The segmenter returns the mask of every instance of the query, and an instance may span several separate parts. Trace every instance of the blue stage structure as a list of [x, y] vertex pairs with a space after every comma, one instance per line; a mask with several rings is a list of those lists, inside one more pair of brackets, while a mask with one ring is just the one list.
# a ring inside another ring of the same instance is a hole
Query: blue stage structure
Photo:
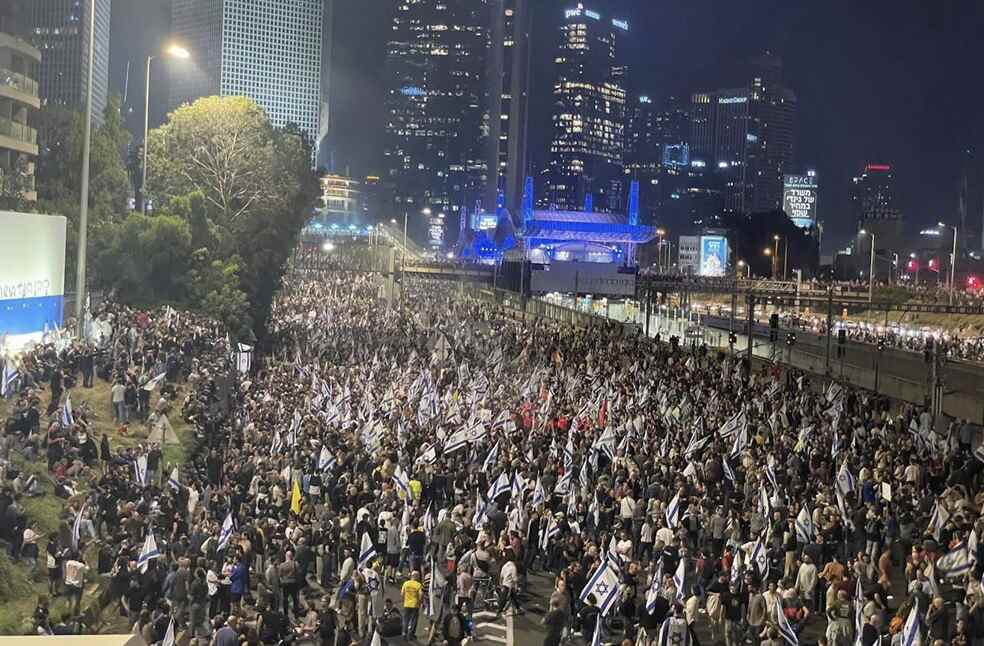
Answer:
[[592, 211], [593, 198], [589, 193], [585, 199], [585, 211], [538, 210], [534, 208], [533, 178], [527, 176], [522, 204], [522, 230], [516, 231], [512, 216], [505, 207], [501, 194], [494, 214], [476, 210], [463, 230], [454, 254], [460, 259], [489, 263], [499, 261], [507, 252], [520, 253], [529, 261], [546, 264], [555, 261], [569, 261], [607, 263], [634, 266], [636, 248], [656, 238], [655, 228], [639, 224], [640, 204], [638, 181], [630, 182], [628, 214], [597, 213]]

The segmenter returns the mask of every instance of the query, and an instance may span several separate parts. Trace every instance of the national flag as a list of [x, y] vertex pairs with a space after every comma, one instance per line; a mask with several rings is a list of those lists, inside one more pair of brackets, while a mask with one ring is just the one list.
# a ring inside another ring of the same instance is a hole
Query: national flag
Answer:
[[235, 530], [235, 524], [232, 511], [230, 510], [227, 514], [220, 529], [220, 531], [217, 546], [217, 551], [221, 551], [225, 549]]
[[936, 569], [942, 577], [947, 578], [963, 577], [973, 566], [973, 562], [968, 548], [966, 543], [962, 541], [946, 554], [937, 559], [936, 564]]
[[721, 460], [724, 475], [727, 479], [733, 483], [736, 483], [736, 477], [732, 466], [729, 459], [726, 457]]
[[409, 485], [409, 478], [400, 465], [397, 465], [393, 475], [392, 479], [398, 491], [403, 499], [409, 501], [411, 497], [411, 491]]
[[785, 643], [791, 646], [798, 646], [799, 644], [798, 637], [795, 631], [793, 630], [783, 612], [782, 603], [776, 603], [777, 621], [777, 627]]
[[510, 483], [510, 496], [516, 505], [522, 507], [522, 497], [526, 488], [526, 484], [518, 471], [513, 473]]
[[360, 570], [366, 568], [369, 564], [377, 555], [374, 543], [369, 533], [367, 532], [362, 535], [360, 552], [357, 565]]
[[673, 577], [673, 581], [676, 588], [676, 599], [678, 602], [682, 602], [684, 598], [685, 570], [686, 558], [680, 558], [678, 566]]
[[751, 561], [757, 569], [761, 580], [767, 580], [769, 573], [769, 562], [767, 552], [761, 538], [758, 538], [752, 548], [750, 557]]
[[931, 531], [935, 539], [939, 542], [941, 532], [948, 522], [950, 515], [943, 505], [937, 500], [934, 506], [927, 531]]
[[487, 493], [487, 497], [490, 502], [494, 501], [502, 495], [502, 494], [507, 493], [511, 490], [511, 483], [509, 478], [504, 471], [498, 477], [491, 485]]
[[735, 439], [729, 457], [732, 459], [737, 459], [748, 444], [748, 440], [747, 425], [742, 425], [742, 426], [739, 432], [735, 434]]
[[572, 469], [574, 461], [574, 453], [575, 451], [573, 441], [573, 433], [569, 433], [567, 441], [564, 450], [564, 470], [569, 471]]
[[428, 611], [428, 617], [432, 619], [441, 615], [443, 610], [442, 606], [445, 592], [447, 585], [447, 578], [441, 571], [432, 558], [432, 563], [431, 574], [428, 588], [430, 601]]
[[175, 646], [176, 641], [175, 632], [175, 624], [173, 616], [170, 619], [166, 632], [163, 639], [160, 644], [160, 646]]
[[656, 602], [659, 598], [663, 575], [663, 563], [662, 558], [660, 558], [651, 580], [649, 588], [646, 594], [646, 608], [648, 613], [652, 614], [656, 607]]
[[290, 506], [290, 510], [295, 514], [299, 514], [301, 510], [301, 502], [302, 496], [300, 486], [298, 480], [295, 478], [293, 482]]
[[737, 433], [745, 424], [745, 420], [744, 411], [740, 411], [728, 420], [719, 428], [718, 433], [722, 438], [727, 439]]
[[570, 492], [572, 476], [568, 470], [560, 479], [555, 486], [553, 494], [554, 493], [562, 495], [566, 495]]
[[771, 521], [772, 515], [772, 506], [766, 487], [762, 486], [759, 490], [760, 492], [759, 499], [760, 509], [764, 517]]
[[168, 479], [168, 485], [173, 489], [178, 492], [181, 490], [181, 486], [179, 478], [179, 470], [176, 465], [172, 470], [172, 471]]
[[679, 522], [679, 491], [669, 503], [665, 512], [665, 518], [669, 529], [676, 529]]
[[548, 522], [542, 531], [540, 542], [541, 549], [546, 550], [549, 545], [549, 540], [560, 534], [560, 527], [556, 522], [554, 517], [551, 514], [548, 518]]
[[63, 425], [69, 427], [75, 424], [74, 420], [73, 411], [70, 394], [67, 394], [62, 409], [62, 414], [61, 416]]
[[593, 594], [598, 603], [598, 607], [602, 616], [606, 615], [615, 604], [619, 597], [619, 580], [618, 571], [614, 565], [609, 559], [605, 560], [590, 577], [588, 582], [583, 589], [580, 598], [581, 603], [586, 603], [589, 596]]
[[444, 445], [443, 454], [449, 455], [467, 446], [469, 441], [467, 431], [464, 429], [459, 429], [450, 435]]
[[859, 644], [861, 640], [861, 636], [863, 628], [863, 617], [864, 597], [862, 585], [860, 576], [858, 577], [856, 583], [854, 598], [855, 608], [855, 633], [856, 639], [855, 643]]
[[432, 503], [429, 503], [423, 518], [423, 528], [427, 537], [430, 537], [436, 524], [436, 520], [432, 511]]
[[775, 491], [779, 491], [779, 487], [775, 473], [774, 468], [772, 464], [767, 464], [765, 470], [766, 476]]
[[911, 608], [903, 628], [901, 646], [921, 646], [920, 622], [919, 617], [919, 603], [917, 597], [912, 608]]
[[837, 476], [836, 485], [838, 490], [842, 495], [846, 496], [847, 494], [856, 490], [856, 482], [854, 476], [850, 471], [846, 462], [844, 462], [838, 472]]
[[482, 527], [482, 526], [487, 520], [487, 510], [488, 504], [482, 500], [480, 494], [476, 491], [476, 496], [475, 511], [472, 518], [472, 526], [477, 529]]
[[147, 381], [142, 388], [143, 390], [148, 391], [153, 391], [159, 385], [163, 382], [166, 377], [166, 372], [162, 372], [162, 373], [158, 375]]
[[846, 502], [843, 495], [839, 489], [835, 489], [835, 496], [837, 504], [844, 526], [850, 529], [854, 530], [854, 525], [848, 513]]
[[653, 646], [691, 646], [692, 642], [691, 638], [690, 629], [687, 623], [686, 619], [673, 616], [669, 616], [663, 622], [660, 628], [658, 640], [652, 642]]
[[546, 500], [545, 491], [540, 478], [538, 476], [533, 494], [532, 501], [532, 506], [534, 509], [544, 504]]
[[19, 373], [18, 369], [14, 367], [11, 360], [7, 358], [4, 363], [2, 390], [0, 396], [5, 397], [9, 396], [14, 389], [15, 384], [19, 378]]
[[73, 523], [71, 540], [73, 549], [78, 550], [80, 540], [82, 520], [86, 505], [84, 503], [79, 510]]
[[591, 484], [589, 471], [588, 466], [589, 466], [587, 461], [584, 461], [580, 469], [579, 474], [579, 484], [582, 490], [588, 490]]
[[146, 573], [150, 561], [161, 557], [161, 553], [158, 549], [154, 536], [152, 532], [148, 532], [145, 538], [144, 544], [139, 554], [137, 563], [142, 573]]
[[135, 479], [138, 484], [143, 487], [147, 486], [147, 470], [148, 468], [146, 455], [139, 455], [134, 462], [134, 467]]
[[735, 551], [730, 573], [730, 580], [731, 584], [739, 588], [741, 583], [741, 575], [744, 568], [742, 553], [740, 549]]
[[492, 469], [498, 464], [499, 442], [497, 441], [488, 452], [483, 462], [480, 470], [485, 473], [490, 473]]
[[805, 504], [801, 509], [796, 519], [795, 524], [797, 539], [801, 544], [807, 544], [812, 540], [815, 534], [815, 528], [812, 520], [812, 516]]
[[602, 646], [603, 643], [601, 635], [601, 627], [603, 622], [600, 616], [596, 620], [591, 643], [591, 646]]
[[337, 464], [337, 460], [332, 452], [328, 449], [327, 445], [323, 445], [319, 454], [318, 467], [319, 471], [326, 472], [332, 472]]

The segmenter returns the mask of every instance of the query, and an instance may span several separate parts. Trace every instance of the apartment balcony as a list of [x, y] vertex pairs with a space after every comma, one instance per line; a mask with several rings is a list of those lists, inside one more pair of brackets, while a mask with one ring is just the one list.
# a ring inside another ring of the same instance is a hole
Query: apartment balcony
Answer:
[[37, 130], [24, 124], [18, 123], [7, 118], [0, 117], [0, 148], [16, 151], [36, 157], [38, 155], [37, 136]]

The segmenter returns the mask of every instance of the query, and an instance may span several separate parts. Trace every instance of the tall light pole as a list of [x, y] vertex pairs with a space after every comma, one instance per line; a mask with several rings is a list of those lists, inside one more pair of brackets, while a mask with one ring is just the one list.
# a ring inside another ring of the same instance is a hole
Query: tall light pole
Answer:
[[743, 260], [739, 259], [737, 262], [737, 266], [739, 270], [739, 277], [741, 272], [741, 268], [746, 268], [746, 279], [750, 279], [750, 266]]
[[658, 241], [657, 244], [657, 272], [662, 272], [662, 256], [663, 238], [666, 234], [665, 229], [661, 228], [657, 228], [656, 232]]
[[860, 229], [859, 234], [864, 235], [870, 235], [871, 239], [870, 259], [869, 270], [869, 303], [873, 303], [873, 293], [875, 265], [875, 234], [864, 229]]
[[763, 250], [764, 255], [770, 258], [770, 268], [771, 278], [775, 279], [775, 260], [773, 256], [773, 252], [771, 248], [767, 247]]
[[774, 249], [772, 257], [772, 277], [775, 281], [778, 277], [779, 246], [780, 236], [777, 234], [773, 236], [774, 244]]
[[[143, 144], [141, 188], [141, 201], [140, 210], [144, 215], [147, 211], [147, 197], [146, 190], [148, 147], [149, 123], [149, 101], [151, 70], [151, 63], [157, 56], [152, 55], [147, 57], [146, 61], [145, 80], [145, 104]], [[186, 59], [190, 58], [190, 53], [185, 49], [176, 45], [172, 45], [164, 51], [164, 55], [180, 59]]]
[[955, 281], [955, 267], [957, 259], [957, 248], [958, 228], [954, 225], [947, 225], [939, 221], [938, 226], [942, 228], [951, 228], [953, 231], [953, 241], [950, 268], [950, 272], [948, 292], [948, 300], [950, 305], [953, 305]]
[[88, 210], [89, 182], [89, 171], [91, 136], [92, 106], [92, 92], [95, 44], [94, 44], [96, 0], [89, 3], [89, 23], [88, 62], [86, 93], [86, 113], [84, 127], [83, 152], [81, 175], [80, 213], [77, 258], [75, 315], [78, 335], [80, 339], [84, 337], [84, 312], [86, 281], [87, 214]]

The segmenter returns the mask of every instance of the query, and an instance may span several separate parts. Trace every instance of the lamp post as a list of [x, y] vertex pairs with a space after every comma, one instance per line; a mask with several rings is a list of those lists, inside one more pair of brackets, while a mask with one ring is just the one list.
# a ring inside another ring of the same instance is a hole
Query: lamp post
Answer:
[[772, 277], [775, 281], [778, 277], [779, 246], [780, 236], [776, 233], [773, 237], [774, 243], [774, 249], [772, 257]]
[[770, 258], [770, 264], [771, 276], [774, 280], [775, 276], [775, 262], [772, 249], [767, 246], [763, 251], [764, 255]]
[[875, 234], [864, 229], [859, 230], [859, 235], [870, 235], [871, 239], [870, 259], [869, 266], [869, 303], [873, 303], [874, 270], [875, 272]]
[[[145, 80], [145, 105], [143, 143], [142, 176], [141, 179], [141, 202], [140, 209], [142, 213], [146, 214], [147, 208], [146, 186], [147, 170], [149, 123], [149, 100], [151, 69], [151, 62], [159, 56], [152, 55], [147, 57], [146, 61]], [[186, 59], [190, 58], [190, 53], [185, 49], [176, 45], [172, 45], [163, 52], [164, 55], [180, 59]]]
[[750, 266], [743, 260], [739, 259], [737, 262], [737, 266], [739, 269], [739, 275], [741, 272], [741, 268], [745, 268], [746, 279], [750, 281]]
[[915, 265], [915, 269], [914, 286], [918, 287], [919, 274], [920, 264], [917, 258], [917, 254], [914, 252], [910, 252], [910, 259], [916, 260]]
[[664, 242], [663, 238], [666, 234], [665, 229], [661, 228], [657, 228], [656, 231], [658, 241], [657, 244], [657, 273], [661, 272], [663, 264], [662, 261], [662, 251]]
[[938, 226], [942, 228], [951, 228], [953, 231], [953, 242], [950, 265], [950, 273], [948, 291], [948, 297], [949, 305], [953, 305], [955, 281], [955, 267], [957, 259], [957, 246], [958, 230], [956, 225], [947, 225], [939, 221]]
[[89, 20], [88, 59], [90, 63], [88, 67], [86, 89], [86, 113], [84, 127], [83, 152], [81, 175], [80, 213], [77, 260], [75, 312], [78, 338], [84, 338], [84, 311], [86, 280], [87, 215], [88, 207], [89, 181], [89, 171], [91, 136], [93, 66], [95, 47], [94, 41], [95, 25], [95, 0], [89, 6]]

